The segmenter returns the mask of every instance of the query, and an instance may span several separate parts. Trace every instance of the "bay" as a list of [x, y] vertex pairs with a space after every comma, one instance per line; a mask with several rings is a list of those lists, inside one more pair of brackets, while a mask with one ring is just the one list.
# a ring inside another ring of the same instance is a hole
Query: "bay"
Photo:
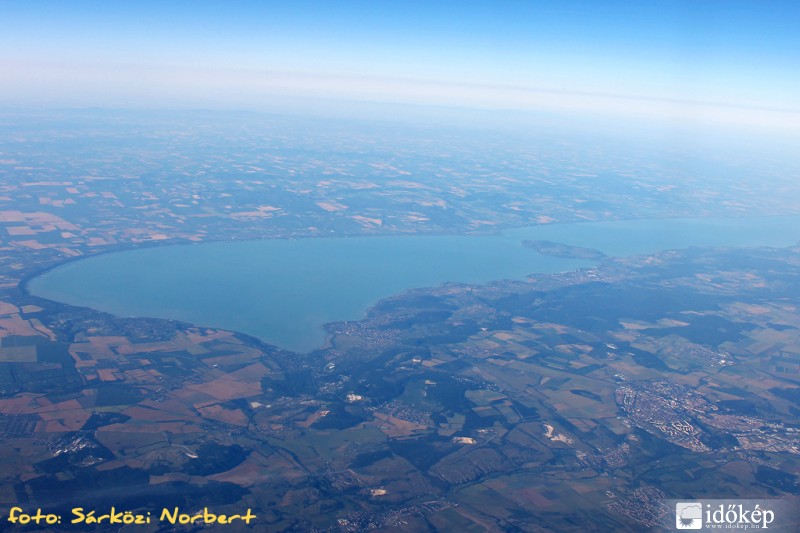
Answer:
[[503, 279], [521, 279], [533, 273], [556, 273], [593, 265], [594, 261], [546, 256], [522, 245], [523, 240], [545, 240], [600, 250], [610, 256], [625, 256], [693, 246], [787, 246], [800, 242], [800, 216], [717, 219], [668, 219], [544, 225], [515, 229], [493, 236], [397, 236], [248, 241], [155, 247], [100, 255], [64, 264], [30, 281], [27, 288], [34, 295], [73, 305], [89, 307], [121, 316], [143, 316], [172, 319], [242, 332], [289, 350], [306, 353], [324, 344], [326, 322], [361, 319], [368, 308], [379, 300], [410, 288], [432, 286], [447, 282], [481, 283]]

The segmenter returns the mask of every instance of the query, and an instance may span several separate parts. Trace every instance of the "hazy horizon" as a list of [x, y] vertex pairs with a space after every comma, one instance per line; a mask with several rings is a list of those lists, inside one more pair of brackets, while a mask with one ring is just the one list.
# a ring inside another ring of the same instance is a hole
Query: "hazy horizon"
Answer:
[[69, 2], [6, 2], [0, 28], [0, 102], [5, 106], [200, 109], [327, 113], [339, 106], [341, 113], [381, 115], [405, 106], [482, 110], [497, 113], [531, 112], [652, 122], [678, 128], [713, 127], [796, 135], [800, 116], [798, 53], [800, 42], [794, 27], [800, 7], [788, 2], [674, 2], [662, 5], [634, 5], [624, 2], [579, 3], [499, 2], [436, 3], [342, 2], [243, 2], [163, 3], [147, 1], [128, 4], [91, 1]]

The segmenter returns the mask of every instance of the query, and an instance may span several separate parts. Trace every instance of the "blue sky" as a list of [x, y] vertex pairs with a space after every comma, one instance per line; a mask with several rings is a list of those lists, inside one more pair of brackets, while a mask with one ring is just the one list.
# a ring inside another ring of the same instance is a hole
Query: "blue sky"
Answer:
[[6, 0], [0, 3], [0, 102], [24, 105], [91, 105], [267, 109], [281, 100], [304, 98], [459, 106], [489, 109], [523, 109], [691, 118], [789, 128], [800, 120], [800, 2], [691, 0], [654, 2], [558, 1], [301, 1], [68, 1]]

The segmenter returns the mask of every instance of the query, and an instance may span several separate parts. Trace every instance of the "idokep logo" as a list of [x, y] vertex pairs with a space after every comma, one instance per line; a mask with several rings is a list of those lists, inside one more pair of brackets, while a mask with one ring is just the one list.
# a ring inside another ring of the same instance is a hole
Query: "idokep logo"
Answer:
[[670, 530], [697, 530], [728, 529], [745, 530], [790, 531], [794, 533], [800, 530], [800, 508], [795, 501], [756, 499], [714, 499], [709, 500], [682, 502], [678, 500], [672, 500], [667, 503], [675, 506], [675, 524], [670, 528], [668, 515], [664, 515], [663, 525]]
[[693, 529], [695, 530], [703, 528], [703, 512], [702, 503], [698, 502], [682, 502], [676, 504], [676, 529]]

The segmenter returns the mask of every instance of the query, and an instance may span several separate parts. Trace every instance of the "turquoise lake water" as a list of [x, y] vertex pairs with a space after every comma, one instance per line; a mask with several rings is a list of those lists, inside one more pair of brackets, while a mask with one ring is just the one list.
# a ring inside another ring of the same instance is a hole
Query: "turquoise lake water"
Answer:
[[788, 246], [800, 242], [800, 216], [727, 219], [674, 219], [547, 225], [510, 230], [496, 236], [411, 236], [332, 238], [252, 241], [159, 247], [102, 255], [68, 263], [30, 281], [27, 288], [32, 294], [64, 303], [95, 308], [121, 316], [143, 316], [174, 319], [195, 324], [243, 332], [289, 350], [307, 352], [324, 344], [325, 322], [361, 319], [368, 308], [379, 300], [410, 288], [432, 286], [447, 282], [479, 283], [503, 279], [521, 279], [530, 274], [560, 272], [593, 265], [593, 261], [547, 257], [521, 245], [523, 239], [545, 240], [598, 249], [609, 255], [622, 256], [695, 246]]

